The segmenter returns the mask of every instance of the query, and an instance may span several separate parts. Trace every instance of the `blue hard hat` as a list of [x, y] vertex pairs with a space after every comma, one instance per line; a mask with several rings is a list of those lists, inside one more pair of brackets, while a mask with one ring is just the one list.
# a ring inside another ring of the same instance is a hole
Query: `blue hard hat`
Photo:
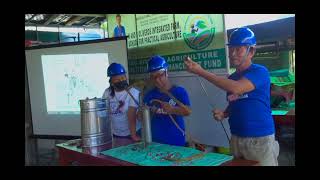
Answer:
[[242, 27], [233, 31], [230, 36], [228, 46], [252, 46], [256, 45], [256, 39], [254, 34], [252, 30], [246, 27]]
[[125, 68], [120, 64], [116, 63], [113, 63], [108, 67], [107, 72], [107, 76], [110, 77], [118, 75], [121, 75], [126, 73]]
[[158, 71], [158, 70], [162, 69], [166, 69], [168, 68], [168, 64], [163, 57], [157, 55], [152, 57], [151, 57], [149, 61], [148, 62], [148, 72]]

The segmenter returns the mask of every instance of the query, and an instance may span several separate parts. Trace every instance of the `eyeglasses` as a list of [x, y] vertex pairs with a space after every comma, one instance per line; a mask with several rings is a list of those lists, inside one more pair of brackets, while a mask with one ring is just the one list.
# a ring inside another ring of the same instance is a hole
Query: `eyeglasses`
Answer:
[[156, 80], [157, 79], [164, 76], [165, 72], [164, 70], [163, 72], [154, 74], [150, 74], [150, 79]]

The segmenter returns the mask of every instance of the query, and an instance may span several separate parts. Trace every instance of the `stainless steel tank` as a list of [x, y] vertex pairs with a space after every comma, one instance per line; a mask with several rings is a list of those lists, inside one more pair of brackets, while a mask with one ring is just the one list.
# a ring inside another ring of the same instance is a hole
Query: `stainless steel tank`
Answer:
[[96, 98], [90, 99], [86, 98], [88, 99], [80, 100], [81, 114], [81, 131], [82, 143], [82, 147], [90, 147], [99, 146], [108, 143], [112, 141], [111, 122], [111, 121], [108, 115], [109, 105], [109, 104], [106, 99]]

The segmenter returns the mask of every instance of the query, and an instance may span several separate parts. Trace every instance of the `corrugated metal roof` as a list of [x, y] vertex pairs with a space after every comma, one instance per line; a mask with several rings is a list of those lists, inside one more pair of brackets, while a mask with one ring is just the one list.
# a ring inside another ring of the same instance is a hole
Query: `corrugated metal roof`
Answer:
[[[277, 41], [288, 40], [289, 38], [293, 38], [294, 40], [295, 34], [295, 17], [288, 17], [290, 18], [286, 18], [268, 22], [252, 25], [245, 26], [249, 28], [254, 32], [257, 39], [257, 43], [262, 42], [268, 42]], [[236, 28], [232, 29], [227, 30], [228, 37], [230, 36], [231, 32], [235, 30]]]
[[25, 25], [27, 26], [31, 25], [42, 26], [58, 26], [56, 25], [63, 26], [75, 26], [98, 27], [100, 23], [102, 23], [106, 18], [105, 14], [25, 14]]

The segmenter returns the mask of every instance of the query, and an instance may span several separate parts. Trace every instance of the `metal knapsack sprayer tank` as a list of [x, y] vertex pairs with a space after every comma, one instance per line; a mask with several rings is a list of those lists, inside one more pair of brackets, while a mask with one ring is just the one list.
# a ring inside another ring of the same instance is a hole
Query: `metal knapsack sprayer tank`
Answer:
[[81, 114], [81, 131], [82, 143], [82, 147], [93, 147], [103, 145], [112, 142], [111, 119], [110, 119], [108, 114], [109, 108], [109, 102], [105, 99], [99, 98], [95, 98], [89, 99], [87, 98], [83, 100], [80, 100]]

